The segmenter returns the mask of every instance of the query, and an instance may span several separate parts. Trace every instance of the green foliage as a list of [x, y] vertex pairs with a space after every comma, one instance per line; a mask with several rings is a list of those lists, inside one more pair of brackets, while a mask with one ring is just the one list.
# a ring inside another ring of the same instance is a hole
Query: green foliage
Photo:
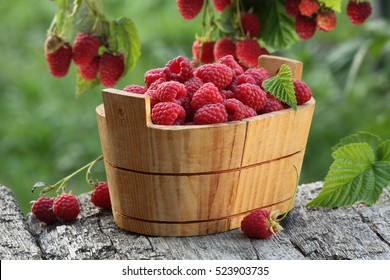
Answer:
[[330, 207], [328, 208], [347, 206], [351, 205], [359, 201], [362, 201], [369, 205], [375, 204], [383, 190], [390, 182], [390, 162], [388, 162], [390, 151], [389, 141], [382, 142], [380, 138], [372, 134], [364, 133], [359, 133], [342, 139], [336, 146], [335, 150], [332, 155], [334, 161], [331, 166], [327, 175], [322, 189], [318, 196], [308, 203], [307, 206], [311, 206]]
[[272, 95], [285, 103], [289, 105], [295, 110], [297, 109], [297, 103], [292, 80], [292, 72], [290, 67], [284, 64], [280, 68], [277, 75], [266, 80], [262, 84], [263, 88]]
[[332, 9], [337, 12], [341, 12], [341, 10], [342, 0], [319, 0], [318, 2], [323, 4], [325, 6]]

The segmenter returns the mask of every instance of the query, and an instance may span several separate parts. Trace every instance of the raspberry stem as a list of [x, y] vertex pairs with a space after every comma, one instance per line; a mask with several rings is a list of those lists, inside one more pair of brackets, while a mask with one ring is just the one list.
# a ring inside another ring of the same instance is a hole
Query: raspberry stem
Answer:
[[[42, 189], [39, 195], [40, 196], [57, 188], [57, 192], [61, 191], [64, 192], [69, 180], [84, 170], [87, 169], [87, 176], [88, 180], [91, 173], [91, 169], [94, 164], [103, 159], [103, 155], [100, 155], [100, 156], [91, 162], [85, 165], [57, 182]], [[40, 185], [35, 184], [32, 190], [32, 193], [36, 188], [40, 186]]]

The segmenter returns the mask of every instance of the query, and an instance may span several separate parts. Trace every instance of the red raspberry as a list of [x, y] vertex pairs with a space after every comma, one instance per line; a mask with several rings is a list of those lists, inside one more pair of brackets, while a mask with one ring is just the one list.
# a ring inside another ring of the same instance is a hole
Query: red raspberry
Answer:
[[191, 104], [191, 98], [187, 96], [185, 97], [181, 97], [175, 100], [174, 102], [178, 104], [184, 108], [185, 112], [185, 121], [186, 123], [191, 122], [193, 122], [193, 118], [195, 113], [195, 110], [191, 107], [190, 102]]
[[88, 80], [93, 80], [96, 78], [99, 68], [100, 57], [99, 56], [95, 56], [90, 62], [84, 64], [80, 64], [78, 67], [80, 75], [83, 79]]
[[259, 114], [263, 114], [281, 110], [285, 109], [284, 108], [282, 102], [278, 99], [272, 96], [271, 94], [267, 93], [267, 101], [265, 105], [259, 112]]
[[175, 81], [167, 81], [169, 82], [165, 82], [161, 83], [157, 89], [157, 97], [160, 101], [167, 102], [171, 102], [180, 97], [184, 97], [187, 95], [185, 85]]
[[245, 114], [245, 118], [247, 118], [257, 116], [257, 112], [252, 108], [246, 105], [245, 104], [246, 109]]
[[219, 92], [218, 88], [212, 83], [208, 82], [210, 83], [205, 83], [199, 90], [195, 92], [191, 101], [191, 107], [195, 110], [197, 110], [207, 104], [222, 103], [223, 99]]
[[145, 94], [146, 96], [147, 94], [150, 98], [150, 107], [153, 108], [156, 104], [160, 102], [160, 101], [157, 97], [157, 91], [155, 90], [148, 89]]
[[54, 200], [50, 197], [43, 196], [33, 203], [31, 210], [32, 214], [39, 220], [47, 224], [52, 224], [56, 222], [57, 221], [57, 217], [56, 216], [53, 212], [53, 202]]
[[148, 88], [150, 90], [157, 90], [160, 85], [165, 82], [166, 82], [165, 78], [159, 78], [153, 82]]
[[234, 98], [234, 92], [230, 90], [220, 90], [219, 92], [223, 99], [224, 100]]
[[209, 124], [223, 123], [228, 121], [228, 115], [227, 113], [224, 105], [220, 103], [215, 103], [217, 104], [208, 104], [197, 110], [194, 116], [194, 124], [198, 125]]
[[246, 118], [247, 112], [247, 107], [240, 101], [234, 98], [232, 98], [224, 101], [223, 103], [225, 106], [226, 110], [228, 114], [228, 120], [231, 121], [241, 120], [245, 118]]
[[86, 64], [90, 62], [94, 57], [98, 55], [98, 51], [100, 46], [100, 39], [91, 34], [81, 32], [77, 34], [73, 44], [74, 51], [73, 58], [75, 64], [78, 65]]
[[238, 41], [236, 44], [236, 51], [237, 57], [240, 62], [245, 64], [249, 66], [250, 67], [256, 67], [258, 64], [258, 60], [259, 56], [265, 54], [269, 54], [269, 53], [265, 48], [261, 48], [257, 40], [253, 39], [244, 39], [246, 40]]
[[164, 69], [165, 68], [156, 68], [154, 69], [148, 70], [144, 75], [144, 82], [146, 86], [147, 87], [149, 88], [151, 84], [160, 78], [162, 78], [163, 73]]
[[296, 96], [297, 101], [297, 105], [300, 105], [305, 103], [311, 99], [312, 95], [311, 89], [309, 87], [306, 83], [300, 80], [298, 80], [294, 79], [293, 81], [295, 94]]
[[296, 17], [300, 14], [299, 8], [300, 0], [286, 0], [285, 5], [286, 10], [288, 15], [295, 18]]
[[245, 14], [241, 14], [240, 21], [241, 19], [241, 23], [244, 33], [250, 37], [256, 37], [259, 35], [261, 27], [260, 21], [257, 15], [253, 13], [247, 13]]
[[295, 22], [295, 30], [298, 35], [302, 40], [306, 40], [314, 36], [316, 29], [316, 23], [315, 19], [308, 17], [300, 15], [298, 15]]
[[217, 88], [222, 89], [228, 86], [231, 82], [233, 78], [233, 71], [227, 66], [223, 64], [215, 63], [217, 64], [206, 64], [199, 67], [195, 70], [194, 75], [199, 78], [205, 83], [212, 82]]
[[67, 74], [70, 66], [73, 54], [72, 48], [70, 44], [65, 42], [57, 36], [49, 36], [45, 42], [45, 48], [44, 48], [46, 60], [48, 65], [49, 70], [52, 75], [53, 76], [58, 78], [63, 77]]
[[230, 39], [228, 38], [221, 38], [215, 43], [213, 52], [215, 60], [216, 59], [217, 60], [227, 55], [232, 55], [234, 58], [236, 51], [235, 43]]
[[117, 82], [122, 75], [124, 71], [125, 67], [124, 62], [124, 58], [122, 54], [116, 55], [111, 53], [105, 52], [102, 56], [100, 60], [99, 67], [99, 72], [100, 76], [99, 77], [100, 81], [104, 87], [113, 87]]
[[237, 61], [235, 59], [233, 55], [227, 55], [223, 57], [219, 59], [218, 59], [217, 63], [226, 65], [227, 66], [233, 70], [234, 74], [235, 75], [237, 76], [243, 74], [244, 72], [244, 71]]
[[372, 11], [371, 5], [369, 1], [363, 1], [349, 0], [348, 4], [346, 9], [347, 15], [352, 25], [360, 25], [371, 15]]
[[169, 61], [166, 65], [164, 69], [162, 74], [163, 78], [168, 81], [171, 80], [177, 81], [182, 83], [184, 82], [193, 76], [193, 68], [189, 59], [182, 56], [179, 56], [174, 59]]
[[153, 123], [161, 125], [176, 125], [183, 124], [185, 119], [185, 111], [183, 107], [173, 102], [162, 102], [155, 105], [152, 110], [151, 116]]
[[277, 212], [271, 212], [267, 210], [256, 210], [251, 213], [244, 217], [244, 218], [241, 222], [241, 229], [243, 233], [247, 236], [251, 238], [256, 238], [265, 239], [270, 237], [275, 234], [279, 230], [283, 229], [279, 224], [276, 219], [277, 219]]
[[231, 83], [228, 88], [233, 91], [234, 91], [237, 86], [241, 84], [248, 83], [255, 84], [256, 86], [256, 82], [255, 79], [251, 76], [246, 74], [242, 74], [240, 75], [235, 77]]
[[66, 193], [64, 193], [56, 197], [53, 203], [53, 211], [56, 216], [60, 219], [64, 220], [65, 221], [75, 221], [80, 212], [80, 206], [78, 201], [76, 197], [72, 194]]
[[184, 83], [185, 89], [186, 87], [187, 95], [188, 97], [192, 98], [195, 92], [204, 84], [202, 80], [200, 78], [196, 77], [192, 77]]
[[262, 85], [263, 81], [269, 79], [271, 76], [271, 74], [265, 69], [261, 67], [257, 68], [252, 68], [245, 71], [245, 74], [250, 76], [254, 78], [255, 81], [258, 86], [262, 87]]
[[213, 51], [215, 43], [214, 41], [204, 42], [201, 43], [199, 40], [195, 40], [192, 46], [192, 50], [193, 58], [200, 61], [202, 63], [210, 63], [214, 62], [215, 58], [214, 57]]
[[321, 13], [316, 16], [316, 19], [317, 29], [322, 32], [326, 32], [330, 31], [334, 29], [336, 25], [336, 16], [334, 12], [335, 11], [329, 10], [328, 11]]
[[247, 83], [245, 83], [237, 86], [234, 91], [235, 95], [235, 97], [243, 103], [254, 109], [256, 111], [258, 111], [262, 109], [266, 103], [267, 99], [266, 94], [259, 86]]
[[223, 11], [227, 6], [231, 4], [231, 0], [213, 0], [213, 2], [212, 2], [214, 7], [216, 11], [220, 12], [224, 12]]
[[95, 186], [91, 196], [91, 202], [96, 206], [105, 209], [111, 209], [111, 204], [109, 190], [108, 183], [106, 182], [98, 182]]
[[147, 88], [143, 86], [131, 84], [127, 86], [123, 89], [123, 90], [130, 93], [144, 94], [147, 90]]
[[307, 16], [309, 17], [311, 16], [317, 12], [319, 8], [319, 5], [317, 1], [307, 0], [301, 0], [299, 6], [299, 10], [301, 15]]
[[204, 0], [176, 0], [176, 2], [179, 12], [183, 19], [187, 20], [191, 20], [197, 16], [200, 12], [203, 6], [203, 4]]

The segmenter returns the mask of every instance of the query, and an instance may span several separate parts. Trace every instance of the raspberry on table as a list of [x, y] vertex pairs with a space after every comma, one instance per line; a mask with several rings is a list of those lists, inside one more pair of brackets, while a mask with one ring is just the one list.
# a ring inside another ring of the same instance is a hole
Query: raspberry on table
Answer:
[[296, 18], [295, 25], [295, 30], [297, 34], [302, 40], [306, 40], [314, 36], [316, 29], [317, 25], [315, 19], [313, 18], [300, 15], [299, 14]]
[[73, 60], [76, 65], [80, 65], [89, 63], [94, 57], [98, 55], [98, 51], [100, 46], [100, 42], [99, 38], [91, 34], [87, 33], [79, 32], [76, 36], [76, 37], [73, 43], [73, 47], [74, 51], [73, 56]]
[[215, 60], [219, 60], [221, 58], [227, 55], [232, 55], [234, 58], [236, 51], [235, 43], [230, 39], [225, 37], [223, 38], [221, 38], [215, 43], [213, 51]]
[[198, 125], [209, 124], [223, 123], [228, 121], [228, 115], [224, 105], [221, 103], [216, 103], [214, 104], [209, 104], [205, 105], [196, 111], [194, 117], [194, 124]]
[[152, 109], [151, 117], [153, 122], [153, 123], [161, 125], [179, 125], [184, 124], [185, 118], [185, 111], [183, 107], [176, 103], [172, 102], [160, 102], [155, 105]]
[[300, 80], [293, 79], [294, 89], [297, 101], [297, 105], [301, 105], [307, 102], [311, 99], [312, 95], [311, 89], [309, 87], [306, 83]]
[[129, 84], [131, 85], [126, 86], [123, 90], [127, 92], [132, 93], [144, 94], [147, 90], [147, 88], [143, 86], [133, 84]]
[[184, 84], [180, 83], [176, 81], [168, 81], [160, 84], [156, 91], [157, 91], [157, 97], [160, 101], [167, 102], [171, 102], [180, 97], [185, 97], [187, 94]]
[[233, 73], [232, 69], [227, 66], [223, 64], [217, 63], [213, 63], [215, 64], [206, 64], [199, 67], [195, 70], [194, 75], [199, 78], [205, 83], [209, 83], [210, 82], [214, 84], [217, 88], [222, 89], [228, 86], [231, 82], [233, 78]]
[[265, 210], [259, 209], [261, 210], [256, 210], [244, 217], [241, 223], [241, 229], [244, 234], [248, 237], [253, 238], [265, 239], [270, 237], [274, 235], [278, 231], [283, 229], [277, 221], [277, 216], [278, 212], [272, 212]]
[[207, 104], [222, 103], [223, 99], [219, 92], [219, 90], [214, 84], [209, 82], [210, 83], [205, 83], [202, 87], [198, 89], [193, 96], [191, 102], [191, 107], [195, 110], [197, 110]]
[[162, 76], [168, 81], [172, 80], [175, 81], [182, 83], [189, 79], [193, 76], [193, 68], [190, 60], [189, 59], [182, 56], [178, 56], [167, 63], [163, 70]]
[[368, 1], [363, 1], [349, 0], [348, 4], [346, 9], [347, 15], [352, 25], [360, 25], [364, 23], [366, 19], [370, 16], [372, 12], [372, 8], [370, 2]]
[[55, 223], [57, 220], [57, 216], [54, 214], [53, 209], [53, 205], [54, 199], [50, 197], [44, 196], [43, 196], [33, 203], [31, 210], [32, 214], [39, 220], [49, 225]]
[[80, 206], [78, 201], [75, 195], [68, 193], [63, 193], [58, 196], [54, 199], [53, 206], [53, 211], [56, 216], [60, 219], [66, 221], [75, 221], [80, 212]]
[[91, 202], [96, 206], [105, 209], [111, 209], [111, 204], [109, 190], [108, 183], [102, 181], [97, 183], [92, 193], [91, 198]]
[[156, 69], [151, 69], [147, 71], [146, 72], [144, 75], [144, 82], [146, 86], [147, 87], [149, 88], [152, 83], [153, 83], [160, 78], [162, 78], [162, 76], [164, 68], [154, 68]]
[[266, 94], [259, 86], [247, 83], [245, 83], [237, 86], [234, 91], [235, 97], [235, 98], [239, 100], [243, 103], [254, 109], [256, 111], [258, 111], [262, 109], [266, 103], [267, 99]]

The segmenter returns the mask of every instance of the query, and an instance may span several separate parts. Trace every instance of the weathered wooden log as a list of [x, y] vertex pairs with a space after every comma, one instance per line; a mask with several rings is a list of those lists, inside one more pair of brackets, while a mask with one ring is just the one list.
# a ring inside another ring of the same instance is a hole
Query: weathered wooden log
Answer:
[[82, 207], [80, 216], [76, 222], [63, 224], [59, 223], [49, 226], [43, 225], [30, 214], [23, 218], [12, 191], [0, 185], [0, 228], [2, 233], [0, 237], [0, 259], [173, 259], [312, 259], [390, 259], [390, 190], [386, 189], [375, 206], [369, 207], [358, 204], [352, 207], [337, 209], [306, 208], [305, 204], [319, 192], [323, 182], [318, 182], [299, 186], [294, 207], [282, 224], [285, 229], [267, 240], [249, 239], [238, 229], [212, 235], [189, 237], [154, 237], [136, 234], [119, 229], [114, 222], [111, 212], [95, 208], [90, 202], [87, 193], [78, 197]]

